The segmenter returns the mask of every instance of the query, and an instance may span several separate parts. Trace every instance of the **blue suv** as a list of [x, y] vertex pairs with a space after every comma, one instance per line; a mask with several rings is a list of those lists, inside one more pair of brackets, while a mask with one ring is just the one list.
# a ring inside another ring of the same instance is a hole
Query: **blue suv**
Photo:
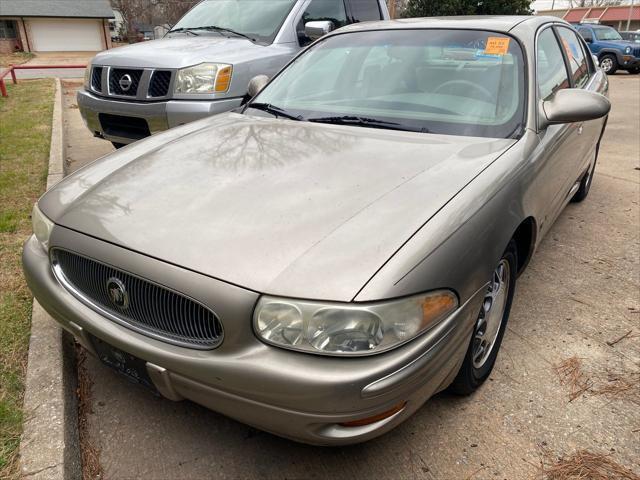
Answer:
[[623, 39], [619, 33], [614, 28], [605, 25], [589, 24], [581, 24], [575, 26], [578, 31], [587, 43], [592, 53], [597, 56], [601, 67], [607, 74], [613, 74], [619, 69], [626, 70], [632, 74], [636, 74], [640, 73], [640, 45], [634, 43]]

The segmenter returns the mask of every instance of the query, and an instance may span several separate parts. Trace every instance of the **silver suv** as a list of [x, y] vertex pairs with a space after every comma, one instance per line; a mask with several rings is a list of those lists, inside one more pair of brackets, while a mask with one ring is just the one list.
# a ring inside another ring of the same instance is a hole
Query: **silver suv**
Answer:
[[385, 0], [204, 0], [188, 12], [163, 39], [114, 49], [98, 54], [87, 68], [84, 87], [78, 93], [78, 104], [85, 123], [95, 136], [108, 140], [118, 147], [167, 129], [201, 118], [233, 109], [245, 102], [250, 79], [258, 75], [272, 76], [309, 43], [332, 30], [352, 23], [390, 18]]

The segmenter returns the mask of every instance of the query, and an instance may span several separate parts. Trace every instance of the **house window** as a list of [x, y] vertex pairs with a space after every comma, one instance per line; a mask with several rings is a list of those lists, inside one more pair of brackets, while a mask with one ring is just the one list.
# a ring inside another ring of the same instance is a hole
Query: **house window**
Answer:
[[0, 20], [0, 38], [5, 39], [13, 39], [17, 38], [15, 21], [9, 20]]

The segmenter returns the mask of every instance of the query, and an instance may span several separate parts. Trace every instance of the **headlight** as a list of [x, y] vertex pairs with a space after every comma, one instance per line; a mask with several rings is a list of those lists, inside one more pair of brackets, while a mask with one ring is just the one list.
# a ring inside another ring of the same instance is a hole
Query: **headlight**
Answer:
[[50, 220], [41, 212], [36, 202], [33, 208], [32, 213], [32, 227], [34, 235], [44, 250], [48, 252], [49, 238], [54, 225], [54, 223]]
[[627, 46], [624, 51], [625, 54], [630, 54], [632, 50], [630, 46]]
[[414, 338], [433, 327], [450, 314], [458, 307], [458, 298], [452, 291], [442, 290], [395, 300], [371, 303], [336, 303], [296, 300], [263, 296], [259, 301], [254, 312], [253, 324], [256, 334], [267, 343], [295, 350], [332, 355], [358, 355], [382, 352], [398, 346]]
[[92, 65], [90, 64], [86, 67], [84, 75], [84, 88], [87, 90], [91, 89], [90, 88], [90, 82]]
[[182, 69], [178, 71], [175, 82], [174, 93], [181, 94], [205, 94], [222, 93], [228, 91], [232, 75], [232, 66], [227, 64], [211, 63], [203, 63], [195, 66]]

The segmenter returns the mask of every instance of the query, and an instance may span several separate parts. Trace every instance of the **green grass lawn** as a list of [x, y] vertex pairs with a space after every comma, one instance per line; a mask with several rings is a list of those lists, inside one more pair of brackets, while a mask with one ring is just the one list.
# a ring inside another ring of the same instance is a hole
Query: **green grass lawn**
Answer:
[[53, 79], [22, 81], [17, 85], [7, 84], [9, 98], [0, 98], [0, 364], [0, 478], [18, 478], [17, 456], [23, 417], [22, 408], [30, 326], [32, 298], [22, 274], [20, 257], [23, 243], [31, 232], [30, 212], [35, 201], [45, 189], [49, 154], [54, 89]]

